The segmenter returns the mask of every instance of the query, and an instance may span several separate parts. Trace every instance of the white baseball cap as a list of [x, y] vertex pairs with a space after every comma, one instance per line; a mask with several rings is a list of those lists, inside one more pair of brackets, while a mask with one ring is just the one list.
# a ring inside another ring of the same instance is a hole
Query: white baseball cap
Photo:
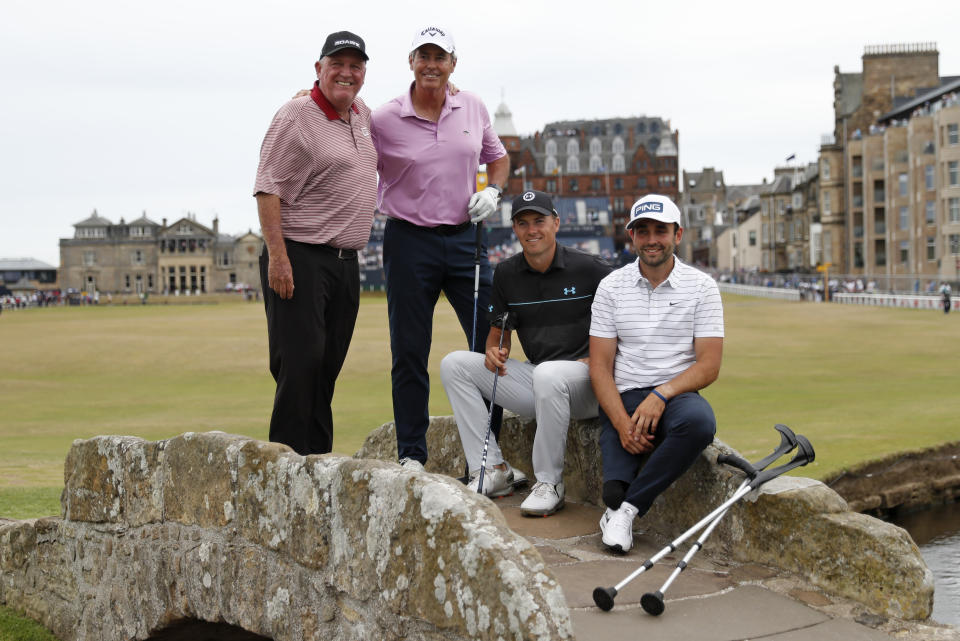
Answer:
[[630, 230], [638, 220], [649, 219], [669, 224], [674, 223], [682, 227], [680, 210], [670, 198], [657, 194], [649, 194], [634, 203], [631, 209], [630, 219], [625, 227]]
[[430, 26], [417, 32], [414, 37], [411, 46], [411, 51], [415, 51], [422, 46], [426, 44], [433, 44], [439, 47], [448, 53], [453, 54], [455, 50], [454, 40], [450, 32], [438, 27]]

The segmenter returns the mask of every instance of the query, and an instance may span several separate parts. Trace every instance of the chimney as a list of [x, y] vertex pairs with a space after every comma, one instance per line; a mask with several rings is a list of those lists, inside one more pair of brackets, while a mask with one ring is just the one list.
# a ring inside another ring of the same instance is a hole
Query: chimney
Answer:
[[167, 219], [168, 218], [164, 217], [162, 219], [162, 225], [165, 229], [167, 226]]
[[219, 220], [216, 216], [213, 220], [213, 231], [214, 235], [217, 235], [219, 230]]

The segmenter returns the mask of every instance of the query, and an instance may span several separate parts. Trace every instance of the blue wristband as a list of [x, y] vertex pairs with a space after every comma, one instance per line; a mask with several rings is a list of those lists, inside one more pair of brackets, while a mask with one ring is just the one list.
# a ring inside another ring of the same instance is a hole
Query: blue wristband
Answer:
[[665, 397], [655, 389], [652, 389], [650, 392], [656, 396], [666, 404], [668, 403], [668, 399]]

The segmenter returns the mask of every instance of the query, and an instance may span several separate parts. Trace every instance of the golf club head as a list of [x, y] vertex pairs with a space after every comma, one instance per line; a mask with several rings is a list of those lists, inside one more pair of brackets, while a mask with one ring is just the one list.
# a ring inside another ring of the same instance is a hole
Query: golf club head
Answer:
[[605, 611], [611, 610], [614, 606], [614, 599], [617, 593], [616, 588], [612, 587], [605, 588], [601, 587], [597, 587], [593, 592], [593, 599], [598, 607]]
[[647, 613], [654, 616], [658, 616], [663, 613], [665, 606], [662, 592], [658, 590], [657, 592], [644, 594], [641, 599], [641, 605]]

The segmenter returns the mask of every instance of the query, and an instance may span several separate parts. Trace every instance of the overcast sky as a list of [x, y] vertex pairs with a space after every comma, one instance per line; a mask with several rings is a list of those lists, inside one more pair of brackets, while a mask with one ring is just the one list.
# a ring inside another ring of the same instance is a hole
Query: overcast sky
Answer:
[[157, 222], [193, 212], [206, 225], [219, 215], [221, 232], [236, 233], [259, 229], [252, 189], [261, 139], [276, 109], [298, 89], [314, 82], [313, 64], [327, 33], [347, 28], [365, 38], [370, 59], [362, 96], [372, 109], [405, 90], [412, 78], [406, 58], [413, 33], [429, 25], [447, 28], [456, 39], [459, 61], [453, 79], [461, 88], [479, 93], [492, 114], [504, 95], [520, 134], [532, 134], [550, 121], [647, 115], [667, 118], [680, 133], [680, 166], [688, 171], [710, 166], [723, 170], [728, 184], [758, 183], [791, 153], [801, 162], [815, 161], [821, 134], [832, 131], [833, 67], [860, 72], [864, 45], [935, 41], [940, 51], [940, 75], [960, 75], [959, 1], [939, 1], [921, 11], [901, 2], [807, 2], [794, 5], [796, 12], [768, 2], [527, 1], [464, 3], [409, 3], [379, 0], [344, 4], [282, 0], [252, 3], [241, 0], [167, 0], [163, 2], [5, 0], [0, 30], [0, 142], [0, 257], [33, 257], [59, 266], [58, 238], [73, 236], [73, 224], [97, 211], [114, 222], [146, 215]]

